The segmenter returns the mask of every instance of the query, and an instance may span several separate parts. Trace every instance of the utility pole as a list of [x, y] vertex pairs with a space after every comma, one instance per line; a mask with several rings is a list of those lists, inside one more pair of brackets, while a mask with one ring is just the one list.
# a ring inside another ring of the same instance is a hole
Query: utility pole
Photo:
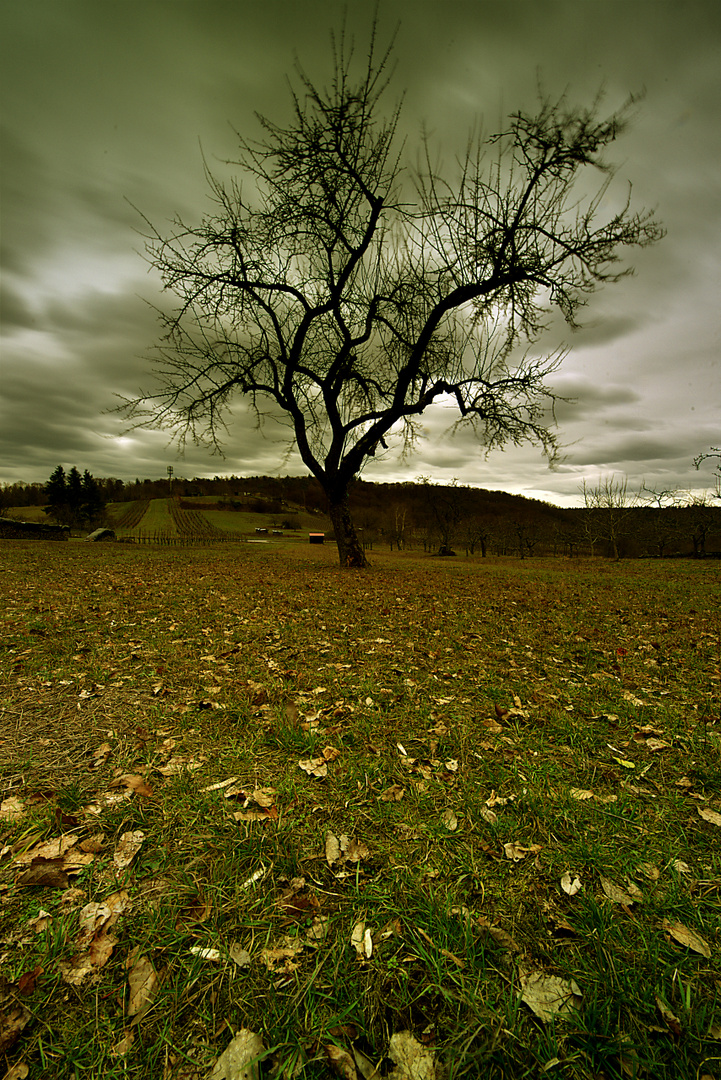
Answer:
[[173, 474], [174, 470], [172, 465], [167, 467], [168, 483], [168, 491], [169, 497], [172, 497], [172, 488]]

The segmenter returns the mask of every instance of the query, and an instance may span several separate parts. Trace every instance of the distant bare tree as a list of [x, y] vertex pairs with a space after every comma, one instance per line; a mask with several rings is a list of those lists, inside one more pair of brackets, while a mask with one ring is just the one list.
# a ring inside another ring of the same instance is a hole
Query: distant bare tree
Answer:
[[[374, 27], [365, 61], [359, 69], [344, 35], [333, 42], [334, 70], [328, 87], [312, 82], [299, 67], [299, 89], [292, 94], [293, 115], [285, 125], [259, 116], [262, 133], [258, 142], [239, 137], [238, 179], [225, 182], [206, 169], [214, 209], [194, 225], [177, 220], [167, 233], [148, 224], [148, 260], [180, 302], [171, 314], [161, 315], [166, 332], [155, 356], [159, 388], [125, 404], [135, 425], [170, 427], [179, 437], [221, 446], [232, 398], [244, 394], [260, 420], [269, 413], [286, 417], [301, 458], [326, 493], [342, 566], [367, 564], [348, 507], [348, 485], [390, 436], [410, 447], [419, 434], [418, 419], [436, 401], [452, 402], [461, 420], [476, 426], [487, 449], [529, 440], [553, 456], [556, 441], [548, 425], [554, 396], [545, 381], [563, 359], [560, 351], [542, 357], [528, 351], [540, 335], [554, 306], [572, 327], [587, 296], [603, 283], [616, 281], [629, 270], [619, 268], [620, 250], [655, 243], [664, 232], [651, 213], [630, 211], [628, 200], [615, 207], [607, 189], [613, 173], [602, 155], [626, 125], [627, 109], [603, 119], [596, 110], [543, 101], [537, 113], [514, 112], [504, 131], [471, 145], [454, 176], [442, 177], [427, 145], [415, 176], [403, 168], [396, 140], [400, 107], [380, 113], [389, 78], [390, 49], [378, 52]], [[592, 195], [585, 172], [601, 171], [600, 188]]]
[[715, 487], [714, 497], [721, 499], [721, 447], [711, 447], [708, 452], [698, 455], [694, 460], [694, 467], [698, 470], [703, 462], [710, 459], [716, 459], [717, 462], [714, 473]]
[[620, 559], [621, 542], [626, 536], [631, 519], [629, 514], [637, 504], [637, 497], [628, 492], [628, 480], [624, 477], [618, 479], [613, 475], [600, 478], [595, 486], [589, 486], [584, 479], [582, 486], [582, 492], [587, 513], [589, 535], [593, 531], [594, 542], [605, 541], [611, 550], [616, 561]]

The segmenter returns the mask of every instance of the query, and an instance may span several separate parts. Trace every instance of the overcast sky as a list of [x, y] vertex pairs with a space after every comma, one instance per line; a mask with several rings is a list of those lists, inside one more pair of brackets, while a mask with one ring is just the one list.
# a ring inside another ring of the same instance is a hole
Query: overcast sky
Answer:
[[[1, 0], [0, 19], [2, 98], [2, 352], [0, 356], [0, 482], [44, 481], [58, 463], [125, 479], [163, 476], [168, 465], [184, 476], [305, 472], [298, 458], [285, 459], [277, 428], [259, 434], [239, 406], [221, 459], [202, 448], [188, 447], [182, 459], [160, 431], [122, 436], [120, 418], [108, 414], [118, 399], [150, 386], [148, 352], [158, 335], [156, 319], [146, 301], [159, 302], [159, 283], [143, 261], [137, 206], [160, 228], [176, 213], [195, 223], [208, 208], [202, 161], [233, 157], [235, 129], [253, 137], [256, 110], [281, 121], [288, 117], [288, 83], [296, 53], [308, 73], [322, 83], [329, 70], [329, 32], [341, 19], [341, 3], [298, 0]], [[470, 127], [494, 132], [508, 112], [535, 107], [539, 78], [547, 94], [588, 105], [602, 85], [609, 112], [631, 93], [646, 91], [631, 128], [611, 149], [620, 180], [632, 182], [633, 203], [655, 209], [669, 232], [661, 245], [631, 255], [636, 275], [599, 292], [585, 312], [586, 328], [574, 334], [559, 326], [556, 344], [565, 342], [570, 351], [553, 385], [576, 402], [558, 408], [558, 436], [565, 448], [563, 462], [552, 472], [536, 447], [485, 455], [472, 432], [445, 433], [454, 416], [439, 408], [425, 416], [426, 438], [406, 462], [391, 454], [370, 463], [363, 476], [370, 480], [410, 480], [420, 475], [515, 492], [563, 505], [578, 504], [580, 483], [613, 473], [658, 488], [700, 489], [711, 484], [712, 467], [695, 472], [694, 456], [721, 441], [721, 6], [717, 0], [379, 0], [380, 32], [385, 39], [398, 26], [396, 92], [406, 92], [402, 126], [412, 152], [423, 123], [447, 160], [464, 151]], [[372, 5], [350, 1], [347, 16], [361, 43], [366, 39]]]

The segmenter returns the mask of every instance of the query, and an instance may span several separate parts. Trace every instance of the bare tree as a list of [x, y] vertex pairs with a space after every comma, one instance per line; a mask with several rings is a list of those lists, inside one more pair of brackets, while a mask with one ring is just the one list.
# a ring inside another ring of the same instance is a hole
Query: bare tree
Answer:
[[595, 540], [591, 540], [592, 554], [594, 543], [600, 539], [606, 542], [616, 561], [620, 559], [622, 541], [626, 537], [631, 520], [630, 513], [638, 504], [638, 499], [628, 491], [628, 480], [624, 477], [618, 479], [612, 475], [605, 477], [600, 477], [598, 483], [592, 487], [583, 480], [582, 491], [588, 519], [587, 536], [595, 535]]
[[[561, 351], [540, 357], [529, 352], [555, 306], [574, 327], [580, 307], [595, 288], [630, 271], [618, 267], [620, 249], [650, 245], [664, 232], [651, 213], [631, 211], [627, 200], [611, 211], [607, 191], [612, 173], [602, 153], [624, 127], [628, 109], [602, 119], [596, 108], [574, 111], [564, 102], [542, 102], [536, 115], [514, 113], [505, 131], [470, 146], [454, 177], [442, 178], [426, 144], [421, 167], [413, 173], [402, 164], [403, 146], [396, 150], [400, 108], [381, 109], [390, 74], [390, 48], [379, 52], [374, 27], [366, 59], [359, 65], [345, 36], [333, 41], [334, 72], [327, 88], [315, 83], [300, 69], [287, 125], [259, 116], [262, 133], [256, 142], [239, 137], [238, 179], [224, 182], [205, 168], [215, 209], [195, 225], [178, 220], [165, 236], [147, 221], [148, 259], [180, 303], [164, 320], [165, 336], [155, 355], [159, 387], [126, 404], [135, 425], [169, 427], [179, 436], [221, 447], [230, 404], [236, 394], [245, 395], [260, 420], [269, 414], [286, 418], [302, 460], [325, 490], [342, 566], [367, 563], [348, 509], [348, 488], [367, 460], [394, 438], [410, 448], [418, 434], [418, 419], [435, 401], [455, 404], [460, 420], [475, 425], [487, 449], [530, 439], [551, 456], [557, 446], [549, 426], [554, 396], [545, 381], [563, 359]], [[589, 185], [576, 183], [587, 170], [601, 172], [600, 189], [588, 198]]]
[[698, 455], [694, 460], [694, 467], [698, 470], [703, 462], [710, 459], [716, 459], [716, 465], [714, 474], [715, 488], [714, 497], [721, 499], [721, 447], [711, 447], [708, 452]]

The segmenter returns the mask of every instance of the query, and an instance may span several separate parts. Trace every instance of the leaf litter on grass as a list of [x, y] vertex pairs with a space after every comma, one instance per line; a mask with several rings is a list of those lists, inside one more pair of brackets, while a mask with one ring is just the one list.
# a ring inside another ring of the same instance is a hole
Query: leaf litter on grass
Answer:
[[[528, 992], [585, 1030], [585, 975], [596, 984], [593, 919], [606, 919], [607, 953], [665, 999], [671, 993], [645, 964], [643, 939], [677, 965], [700, 998], [709, 1002], [718, 953], [709, 934], [687, 928], [714, 926], [719, 874], [711, 837], [717, 793], [703, 778], [704, 751], [687, 719], [704, 676], [690, 665], [687, 692], [679, 665], [649, 670], [626, 636], [621, 660], [610, 632], [623, 624], [612, 613], [635, 604], [638, 641], [651, 636], [658, 576], [647, 592], [584, 569], [572, 580], [554, 564], [517, 582], [514, 571], [478, 564], [438, 570], [421, 561], [381, 564], [376, 575], [336, 581], [335, 571], [310, 569], [314, 604], [307, 630], [293, 613], [308, 607], [306, 573], [253, 555], [244, 565], [243, 593], [234, 588], [238, 568], [218, 552], [155, 560], [150, 553], [122, 552], [112, 577], [121, 583], [142, 566], [143, 597], [135, 584], [101, 600], [101, 617], [116, 620], [115, 636], [65, 661], [43, 659], [44, 638], [32, 655], [47, 666], [57, 699], [85, 712], [85, 744], [77, 743], [89, 794], [74, 803], [78, 840], [50, 858], [63, 860], [102, 829], [106, 836], [84, 868], [54, 866], [65, 886], [17, 885], [6, 854], [3, 898], [43, 922], [35, 895], [54, 910], [79, 880], [89, 892], [72, 900], [73, 916], [127, 888], [133, 901], [112, 924], [82, 916], [83, 933], [67, 937], [79, 973], [91, 948], [98, 960], [77, 982], [79, 1016], [100, 978], [127, 1002], [133, 997], [128, 975], [142, 959], [159, 975], [152, 1004], [135, 1041], [127, 1012], [104, 1049], [138, 1063], [151, 1044], [160, 1012], [191, 1056], [211, 1056], [212, 1045], [194, 1043], [182, 1009], [164, 994], [192, 961], [205, 1031], [245, 1027], [229, 988], [229, 971], [246, 981], [259, 1001], [257, 1029], [267, 1047], [277, 1043], [286, 994], [303, 993], [320, 1028], [291, 1028], [301, 1050], [311, 1055], [326, 1015], [353, 1007], [378, 1056], [393, 1062], [383, 1033], [406, 1030], [411, 1016], [416, 1040], [438, 1021], [447, 1055], [457, 1043], [483, 1054], [473, 972], [483, 956], [485, 992], [500, 1012], [511, 1008], [509, 985], [522, 971]], [[0, 818], [10, 856], [22, 853], [14, 838], [44, 811], [29, 799], [31, 781], [12, 782], [7, 820]], [[47, 693], [26, 658], [22, 683], [12, 683], [11, 693], [46, 738]], [[500, 1028], [496, 1050], [523, 1070], [536, 1052], [531, 1005], [512, 1042]], [[57, 963], [23, 944], [28, 960], [22, 969], [35, 1008]], [[575, 650], [581, 635], [608, 658], [603, 680], [579, 680]], [[706, 610], [695, 578], [693, 613], [666, 630], [679, 651]], [[190, 892], [206, 912], [202, 921], [178, 920], [178, 887]], [[666, 1018], [667, 1036], [693, 1055], [693, 1024], [679, 1036]], [[404, 992], [407, 986], [440, 986], [456, 1011], [418, 990]], [[451, 632], [434, 608], [442, 592], [457, 624]], [[33, 846], [60, 839], [47, 814]], [[636, 721], [638, 703], [654, 702], [654, 728]], [[121, 838], [140, 834], [145, 839], [124, 864]], [[602, 877], [620, 892], [609, 903], [590, 883]], [[709, 953], [674, 935], [663, 922], [693, 934]], [[56, 591], [57, 605], [77, 612], [77, 596]], [[318, 719], [331, 733], [333, 758], [323, 752]], [[18, 1036], [33, 1054], [36, 1026]], [[327, 833], [338, 843], [338, 858], [326, 856]], [[89, 720], [103, 716], [89, 751]], [[299, 760], [326, 771], [321, 778], [298, 767]], [[297, 723], [287, 714], [287, 700], [299, 701]], [[154, 932], [137, 932], [155, 909]], [[373, 848], [353, 859], [362, 835]], [[401, 602], [385, 596], [387, 573]], [[634, 1024], [645, 1014], [628, 995]], [[613, 981], [603, 984], [613, 1016], [613, 993]], [[568, 628], [567, 603], [582, 634]], [[689, 831], [687, 807], [693, 808], [696, 832]], [[360, 1057], [345, 1043], [358, 1075]], [[496, 714], [494, 731], [478, 719]], [[76, 679], [92, 663], [84, 687]], [[188, 575], [188, 559], [203, 573]], [[364, 994], [352, 998], [359, 977]], [[682, 1014], [669, 999], [669, 1016]]]

